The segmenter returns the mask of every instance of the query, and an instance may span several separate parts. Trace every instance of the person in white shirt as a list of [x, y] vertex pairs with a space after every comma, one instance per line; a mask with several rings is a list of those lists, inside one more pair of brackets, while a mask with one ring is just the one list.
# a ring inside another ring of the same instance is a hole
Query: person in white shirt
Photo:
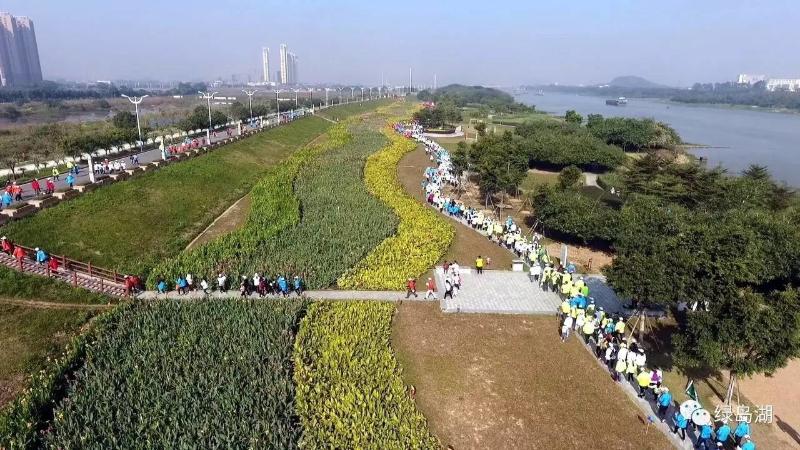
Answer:
[[227, 278], [225, 274], [220, 272], [217, 278], [217, 286], [219, 291], [225, 293], [223, 292], [227, 292], [227, 288], [226, 284]]
[[539, 284], [538, 283], [542, 273], [542, 269], [540, 264], [536, 263], [533, 263], [530, 268], [530, 272], [531, 282]]
[[562, 342], [565, 342], [568, 338], [573, 324], [573, 320], [571, 316], [567, 315], [562, 326], [561, 334], [561, 338]]
[[200, 286], [204, 294], [207, 295], [209, 294], [209, 285], [206, 279], [204, 278], [202, 278], [200, 284]]

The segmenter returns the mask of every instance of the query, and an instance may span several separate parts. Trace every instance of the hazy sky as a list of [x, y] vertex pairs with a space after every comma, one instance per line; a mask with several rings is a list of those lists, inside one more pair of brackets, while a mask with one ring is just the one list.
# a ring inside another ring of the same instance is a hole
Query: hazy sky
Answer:
[[96, 79], [143, 78], [194, 80], [237, 74], [259, 76], [261, 46], [272, 48], [271, 72], [278, 69], [278, 45], [285, 42], [298, 55], [300, 79], [305, 82], [379, 83], [382, 71], [388, 83], [399, 84], [407, 81], [409, 65], [414, 67], [415, 81], [430, 84], [436, 72], [440, 85], [452, 82], [498, 85], [547, 82], [574, 84], [604, 82], [617, 75], [640, 75], [657, 82], [674, 85], [688, 85], [696, 81], [728, 81], [741, 72], [800, 78], [800, 11], [797, 0], [671, 0], [663, 1], [641, 0], [502, 1], [438, 0], [373, 1], [161, 0], [114, 1], [102, 0], [4, 0], [0, 9], [34, 19], [45, 78]]

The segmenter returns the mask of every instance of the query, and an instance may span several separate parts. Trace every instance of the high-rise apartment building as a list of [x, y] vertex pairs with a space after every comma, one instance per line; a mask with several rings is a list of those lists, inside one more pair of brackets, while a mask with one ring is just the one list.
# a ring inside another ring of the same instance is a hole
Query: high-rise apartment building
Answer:
[[270, 54], [269, 48], [263, 46], [262, 51], [262, 81], [267, 84], [270, 80], [269, 68], [269, 52]]
[[288, 51], [286, 44], [281, 44], [280, 49], [280, 82], [283, 84], [296, 84], [298, 81], [297, 72], [298, 74], [298, 57], [293, 53]]
[[15, 17], [8, 13], [0, 12], [0, 85], [5, 86], [22, 86], [34, 84], [42, 81], [42, 75], [33, 21], [26, 17]]

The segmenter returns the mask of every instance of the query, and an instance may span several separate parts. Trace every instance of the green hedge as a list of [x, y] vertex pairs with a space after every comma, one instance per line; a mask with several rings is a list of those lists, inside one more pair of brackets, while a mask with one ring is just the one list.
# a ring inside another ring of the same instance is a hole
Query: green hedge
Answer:
[[536, 192], [533, 197], [534, 216], [541, 222], [544, 227], [546, 235], [586, 244], [592, 244], [607, 247], [615, 240], [619, 212], [607, 206], [600, 200], [592, 199], [577, 191], [571, 190], [557, 190], [545, 187]]
[[321, 302], [312, 304], [303, 320], [295, 342], [294, 359], [295, 363], [296, 409], [304, 429], [300, 446], [307, 449], [334, 448], [394, 449], [440, 449], [440, 445], [427, 428], [426, 421], [409, 396], [400, 374], [400, 368], [390, 346], [391, 323], [395, 308], [393, 304], [376, 302]]

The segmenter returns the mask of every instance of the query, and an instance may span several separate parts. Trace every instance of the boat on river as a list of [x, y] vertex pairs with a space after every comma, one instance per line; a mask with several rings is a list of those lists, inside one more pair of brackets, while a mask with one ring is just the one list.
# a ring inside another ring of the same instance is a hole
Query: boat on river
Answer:
[[625, 97], [620, 97], [616, 99], [610, 99], [605, 101], [606, 105], [615, 106], [622, 106], [627, 105], [628, 101]]

